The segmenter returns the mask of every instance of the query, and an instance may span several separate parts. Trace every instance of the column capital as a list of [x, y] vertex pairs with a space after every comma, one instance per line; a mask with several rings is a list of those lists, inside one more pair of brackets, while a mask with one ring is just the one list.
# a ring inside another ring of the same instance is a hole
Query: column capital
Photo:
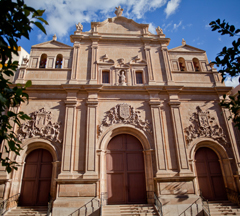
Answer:
[[181, 102], [177, 100], [178, 101], [169, 101], [168, 104], [172, 107], [179, 107], [181, 104]]

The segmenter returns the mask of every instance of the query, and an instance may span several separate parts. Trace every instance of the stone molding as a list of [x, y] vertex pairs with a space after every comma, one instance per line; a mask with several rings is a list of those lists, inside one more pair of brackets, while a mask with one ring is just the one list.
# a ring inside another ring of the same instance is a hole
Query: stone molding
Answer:
[[226, 135], [224, 135], [223, 130], [221, 126], [215, 122], [215, 118], [210, 116], [210, 115], [209, 111], [202, 111], [202, 109], [198, 106], [196, 107], [197, 111], [193, 113], [189, 120], [190, 120], [191, 124], [187, 127], [185, 129], [187, 143], [188, 147], [190, 143], [196, 138], [204, 137], [209, 138], [211, 138], [226, 146], [228, 146], [227, 140], [226, 139]]
[[128, 104], [124, 103], [120, 104], [118, 104], [114, 107], [110, 109], [110, 110], [106, 112], [106, 115], [102, 121], [102, 122], [98, 129], [98, 135], [100, 136], [104, 130], [104, 127], [108, 127], [114, 124], [119, 124], [123, 123], [124, 124], [128, 124], [133, 125], [142, 130], [145, 132], [149, 132], [147, 133], [152, 134], [152, 131], [150, 127], [150, 124], [148, 120], [145, 121], [141, 119], [140, 111], [136, 110], [135, 109], [134, 107]]
[[32, 119], [24, 123], [19, 127], [18, 134], [18, 139], [21, 141], [30, 138], [35, 137], [39, 137], [52, 141], [59, 143], [63, 141], [59, 139], [60, 131], [60, 126], [61, 122], [53, 122], [52, 119], [52, 115], [50, 111], [45, 111], [45, 108], [42, 108], [29, 114]]

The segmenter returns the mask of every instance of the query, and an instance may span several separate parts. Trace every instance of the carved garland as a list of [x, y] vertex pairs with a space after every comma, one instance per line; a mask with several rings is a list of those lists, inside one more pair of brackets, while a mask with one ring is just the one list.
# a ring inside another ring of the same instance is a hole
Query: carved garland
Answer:
[[193, 113], [189, 120], [191, 121], [191, 125], [185, 129], [186, 135], [187, 133], [186, 139], [189, 145], [193, 139], [200, 137], [206, 137], [211, 138], [227, 146], [228, 146], [226, 138], [226, 135], [224, 135], [222, 127], [218, 125], [215, 121], [215, 118], [209, 115], [209, 111], [205, 112], [204, 113], [198, 105], [197, 110], [197, 112]]
[[35, 137], [41, 137], [51, 141], [55, 141], [56, 142], [61, 143], [61, 140], [59, 138], [60, 130], [60, 126], [61, 122], [52, 122], [51, 117], [51, 113], [50, 111], [46, 112], [44, 108], [42, 108], [37, 111], [31, 113], [30, 116], [32, 119], [22, 124], [19, 129], [18, 139], [21, 141], [28, 138]]
[[123, 104], [119, 104], [112, 108], [108, 111], [107, 110], [106, 115], [103, 120], [101, 125], [99, 127], [99, 131], [98, 129], [99, 137], [103, 131], [103, 127], [107, 127], [112, 125], [115, 124], [121, 123], [126, 124], [130, 124], [135, 126], [148, 133], [152, 134], [152, 132], [150, 128], [150, 124], [148, 120], [145, 121], [141, 119], [140, 111], [136, 111], [135, 108], [128, 104], [124, 103]]

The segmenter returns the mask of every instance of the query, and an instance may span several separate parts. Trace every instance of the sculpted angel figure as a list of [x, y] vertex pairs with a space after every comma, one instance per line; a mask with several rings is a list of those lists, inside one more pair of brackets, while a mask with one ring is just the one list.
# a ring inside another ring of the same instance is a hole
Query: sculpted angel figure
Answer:
[[83, 27], [81, 23], [79, 22], [80, 23], [76, 24], [76, 30], [78, 31], [82, 31], [83, 29]]
[[120, 84], [125, 86], [126, 84], [126, 77], [124, 73], [124, 71], [121, 71], [119, 75], [118, 75], [120, 79]]
[[118, 16], [116, 17], [122, 16], [123, 10], [121, 7], [122, 6], [119, 6], [117, 7], [116, 8], [115, 14]]

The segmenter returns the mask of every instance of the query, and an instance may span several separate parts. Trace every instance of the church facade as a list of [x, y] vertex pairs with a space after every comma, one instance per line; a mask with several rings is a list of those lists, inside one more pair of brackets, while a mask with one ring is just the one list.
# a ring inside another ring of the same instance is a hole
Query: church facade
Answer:
[[50, 193], [53, 200], [53, 215], [68, 215], [93, 198], [104, 194], [108, 204], [154, 203], [154, 193], [158, 196], [164, 207], [164, 212], [176, 212], [169, 215], [175, 215], [199, 197], [200, 189], [204, 197], [210, 200], [224, 200], [228, 198], [227, 188], [233, 191], [239, 191], [240, 162], [237, 132], [229, 118], [229, 111], [218, 106], [222, 96], [232, 89], [223, 85], [217, 71], [208, 61], [205, 51], [189, 45], [183, 40], [181, 46], [168, 50], [170, 39], [165, 36], [161, 28], [157, 27], [155, 35], [148, 31], [149, 24], [141, 24], [122, 16], [122, 10], [118, 8], [114, 17], [101, 22], [92, 22], [90, 31], [84, 32], [81, 23], [76, 24], [76, 31], [70, 37], [73, 47], [57, 41], [56, 36], [50, 41], [32, 46], [29, 60], [25, 60], [16, 75], [15, 83], [24, 83], [28, 80], [32, 80], [32, 85], [27, 91], [30, 97], [29, 104], [23, 104], [18, 109], [30, 115], [32, 119], [23, 123], [20, 128], [14, 127], [24, 146], [20, 156], [9, 155], [20, 164], [18, 170], [8, 174], [1, 168], [0, 182], [1, 198], [6, 199], [20, 192], [19, 205], [30, 206], [47, 205]]

